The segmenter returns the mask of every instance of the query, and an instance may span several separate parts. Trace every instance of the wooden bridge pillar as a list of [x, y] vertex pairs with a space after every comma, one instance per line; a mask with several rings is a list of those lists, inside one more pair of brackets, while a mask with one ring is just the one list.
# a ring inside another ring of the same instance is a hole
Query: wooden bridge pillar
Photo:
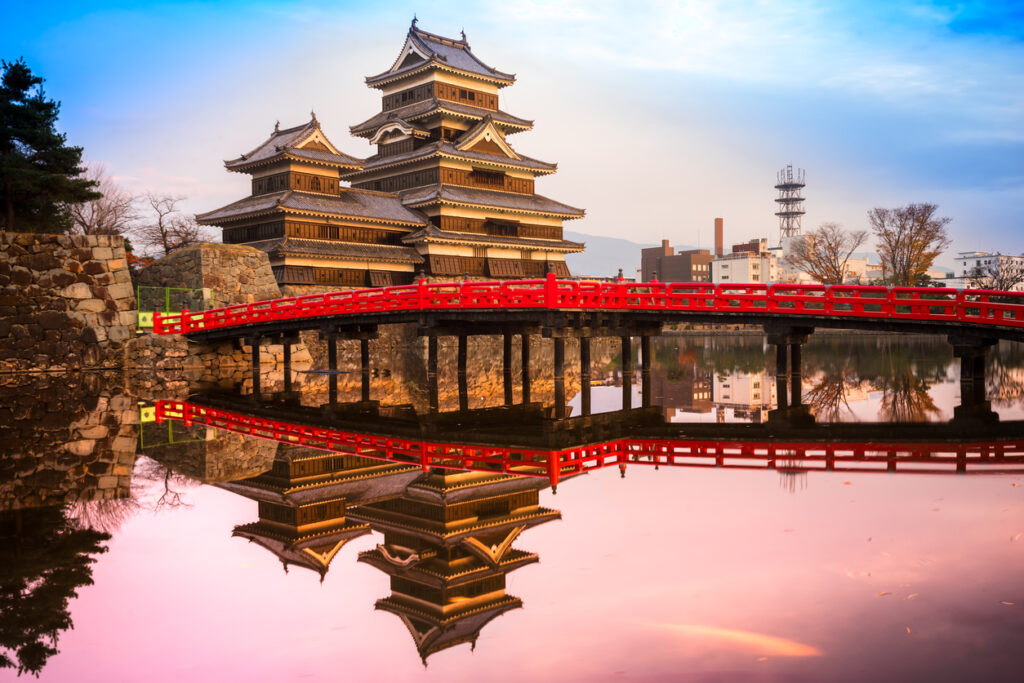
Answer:
[[260, 368], [261, 360], [260, 353], [261, 337], [255, 337], [249, 338], [245, 341], [251, 346], [252, 396], [257, 398], [261, 393], [261, 385]]
[[429, 408], [430, 412], [437, 412], [439, 408], [439, 395], [437, 370], [438, 366], [438, 341], [437, 336], [429, 333], [428, 338], [427, 367], [428, 399]]
[[632, 347], [632, 338], [629, 336], [621, 336], [621, 343], [622, 383], [622, 410], [632, 409], [632, 385], [634, 372], [633, 368]]
[[565, 337], [556, 337], [553, 339], [554, 347], [554, 392], [555, 414], [556, 419], [565, 417], [565, 392], [564, 361]]
[[337, 403], [338, 387], [338, 365], [337, 348], [338, 334], [329, 331], [326, 335], [328, 354], [328, 368], [329, 372], [328, 383], [329, 404], [333, 404]]
[[459, 409], [463, 411], [468, 410], [467, 360], [468, 350], [468, 336], [465, 334], [458, 334], [458, 375]]
[[790, 342], [791, 378], [791, 391], [792, 405], [794, 408], [802, 405], [802, 369], [801, 346], [806, 340], [802, 341]]
[[641, 367], [642, 389], [642, 407], [646, 408], [651, 406], [652, 383], [651, 378], [651, 340], [649, 335], [643, 335], [641, 338]]
[[521, 356], [522, 376], [521, 380], [522, 384], [522, 402], [524, 405], [531, 402], [530, 352], [530, 338], [529, 334], [525, 332], [521, 334]]
[[286, 401], [297, 401], [300, 395], [294, 391], [294, 386], [292, 372], [292, 346], [301, 342], [298, 336], [290, 336], [286, 333], [275, 337], [272, 343], [280, 343], [282, 347], [283, 375], [283, 386], [280, 398]]
[[511, 333], [506, 331], [503, 335], [503, 352], [502, 356], [503, 368], [503, 381], [504, 403], [507, 407], [513, 404], [512, 367], [511, 361], [512, 351], [512, 337]]
[[786, 344], [776, 344], [776, 378], [777, 402], [779, 411], [788, 409], [788, 364], [787, 349]]
[[287, 338], [282, 338], [283, 362], [283, 391], [289, 394], [292, 390], [291, 361], [292, 340]]
[[581, 383], [581, 414], [588, 417], [591, 413], [591, 346], [589, 337], [580, 337], [580, 361]]
[[369, 350], [369, 339], [363, 336], [360, 340], [361, 397], [362, 402], [370, 402], [370, 373]]

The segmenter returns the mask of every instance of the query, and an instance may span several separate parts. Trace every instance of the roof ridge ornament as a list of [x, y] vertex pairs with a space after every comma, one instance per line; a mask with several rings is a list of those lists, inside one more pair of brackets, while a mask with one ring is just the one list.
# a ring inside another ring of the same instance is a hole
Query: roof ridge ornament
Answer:
[[311, 123], [319, 127], [319, 121], [318, 121], [314, 110], [312, 108], [310, 113], [311, 117]]
[[276, 120], [275, 122], [274, 131], [272, 131], [276, 134], [279, 133], [280, 120]]
[[415, 30], [417, 27], [418, 19], [416, 14], [414, 13], [413, 19], [412, 19], [411, 23], [410, 30]]

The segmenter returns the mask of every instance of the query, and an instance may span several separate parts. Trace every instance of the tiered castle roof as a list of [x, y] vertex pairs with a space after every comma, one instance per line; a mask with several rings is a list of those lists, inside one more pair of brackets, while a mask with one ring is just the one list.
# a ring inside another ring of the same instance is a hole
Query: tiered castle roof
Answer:
[[411, 283], [416, 272], [440, 276], [533, 277], [551, 271], [568, 276], [564, 254], [582, 251], [583, 245], [563, 239], [561, 221], [582, 217], [585, 211], [534, 193], [534, 179], [557, 172], [557, 165], [520, 154], [507, 142], [508, 135], [532, 128], [533, 122], [506, 113], [498, 107], [498, 91], [514, 83], [515, 76], [490, 67], [473, 53], [464, 34], [458, 40], [419, 30], [414, 19], [397, 58], [386, 72], [366, 78], [367, 85], [382, 91], [382, 111], [350, 130], [377, 147], [376, 153], [364, 159], [343, 153], [324, 133], [315, 115], [305, 124], [283, 130], [276, 126], [269, 138], [248, 153], [224, 163], [229, 171], [250, 174], [252, 178], [252, 196], [196, 217], [200, 223], [224, 228], [224, 242], [249, 244], [267, 253], [279, 284], [298, 288], [285, 293], [308, 293], [307, 284], [321, 290], [349, 286], [373, 286]]

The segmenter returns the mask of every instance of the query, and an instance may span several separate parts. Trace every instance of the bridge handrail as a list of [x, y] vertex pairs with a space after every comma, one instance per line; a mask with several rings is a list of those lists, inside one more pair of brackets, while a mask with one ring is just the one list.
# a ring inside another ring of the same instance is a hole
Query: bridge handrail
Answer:
[[183, 334], [266, 322], [334, 316], [425, 310], [520, 309], [683, 311], [827, 316], [930, 321], [957, 321], [996, 326], [1024, 327], [1024, 292], [942, 288], [766, 283], [640, 283], [557, 280], [553, 274], [544, 279], [431, 283], [421, 279], [416, 284], [305, 295], [236, 305], [205, 311], [154, 315], [155, 334]]
[[[424, 471], [437, 467], [519, 474], [532, 477], [547, 477], [554, 486], [561, 477], [612, 466], [642, 465], [696, 467], [748, 467], [751, 460], [763, 463], [758, 469], [822, 469], [810, 463], [825, 463], [827, 470], [871, 472], [863, 466], [884, 463], [886, 472], [894, 471], [896, 465], [924, 463], [955, 466], [955, 473], [967, 472], [967, 464], [981, 465], [994, 473], [1020, 472], [1019, 466], [1024, 465], [1024, 439], [1017, 438], [962, 441], [924, 441], [862, 442], [753, 440], [624, 436], [601, 442], [558, 449], [421, 440], [409, 437], [365, 433], [277, 420], [175, 400], [160, 400], [154, 405], [155, 421], [180, 420], [187, 426], [201, 424], [249, 436], [328, 451], [350, 453], [378, 460], [421, 465]], [[910, 469], [916, 474], [941, 471], [933, 469]]]

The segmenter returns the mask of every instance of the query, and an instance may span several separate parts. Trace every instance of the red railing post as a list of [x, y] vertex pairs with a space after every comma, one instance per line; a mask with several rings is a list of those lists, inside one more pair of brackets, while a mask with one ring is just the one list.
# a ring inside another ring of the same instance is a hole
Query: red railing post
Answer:
[[418, 310], [425, 310], [426, 298], [426, 291], [427, 291], [425, 278], [420, 277], [417, 282], [417, 288]]
[[180, 318], [181, 334], [185, 334], [187, 331], [186, 326], [186, 322], [190, 313], [189, 309], [184, 309], [181, 311]]
[[560, 459], [560, 452], [556, 451], [548, 451], [547, 456], [547, 460], [548, 478], [553, 489], [558, 486], [561, 466]]
[[558, 308], [557, 293], [557, 282], [555, 272], [549, 272], [546, 277], [545, 284], [545, 306], [548, 308]]

